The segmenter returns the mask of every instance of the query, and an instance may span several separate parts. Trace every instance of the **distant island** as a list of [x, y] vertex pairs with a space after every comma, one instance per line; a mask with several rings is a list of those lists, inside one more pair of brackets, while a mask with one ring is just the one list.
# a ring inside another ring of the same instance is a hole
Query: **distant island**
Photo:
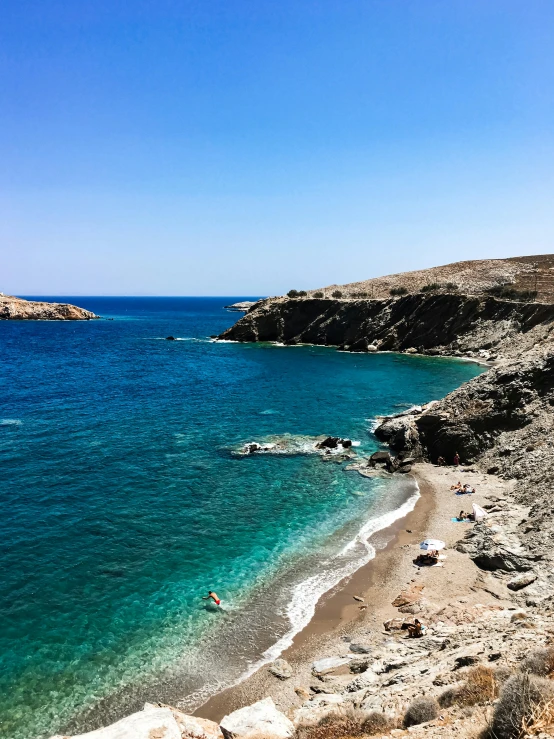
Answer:
[[31, 301], [12, 296], [0, 294], [0, 320], [54, 320], [58, 321], [81, 320], [91, 320], [99, 318], [92, 312], [70, 304], [45, 302], [41, 301]]

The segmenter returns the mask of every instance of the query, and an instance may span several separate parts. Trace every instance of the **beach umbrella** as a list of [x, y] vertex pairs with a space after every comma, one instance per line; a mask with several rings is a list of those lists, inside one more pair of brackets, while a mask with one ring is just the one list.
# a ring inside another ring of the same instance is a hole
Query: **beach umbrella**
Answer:
[[420, 549], [425, 550], [439, 550], [444, 549], [446, 545], [443, 541], [435, 539], [425, 539], [420, 545]]
[[478, 505], [474, 503], [472, 506], [475, 521], [479, 521], [483, 519], [487, 516], [487, 512], [482, 508]]

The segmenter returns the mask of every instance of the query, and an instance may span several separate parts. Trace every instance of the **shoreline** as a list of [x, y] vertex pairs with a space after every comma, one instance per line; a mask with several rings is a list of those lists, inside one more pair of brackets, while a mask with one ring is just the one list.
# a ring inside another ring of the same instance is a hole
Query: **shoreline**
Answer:
[[[395, 609], [386, 603], [389, 592], [396, 592], [402, 585], [406, 567], [403, 548], [425, 537], [430, 520], [437, 510], [437, 493], [417, 468], [411, 476], [420, 490], [413, 509], [385, 528], [373, 533], [368, 542], [376, 549], [375, 556], [351, 575], [347, 576], [323, 595], [316, 605], [314, 614], [309, 623], [293, 637], [292, 645], [282, 651], [279, 657], [288, 661], [296, 674], [301, 672], [307, 681], [311, 663], [323, 653], [327, 654], [348, 645], [343, 638], [356, 629], [372, 623], [385, 612], [384, 619], [396, 615]], [[270, 695], [280, 710], [286, 711], [300, 706], [302, 701], [293, 690], [298, 686], [294, 679], [281, 682], [268, 672], [268, 662], [234, 684], [211, 697], [193, 711], [193, 715], [219, 722], [226, 714]], [[354, 596], [363, 597], [364, 603], [362, 608]]]
[[[468, 524], [451, 522], [461, 507], [477, 501], [480, 506], [490, 501], [489, 495], [509, 493], [512, 484], [476, 470], [463, 474], [462, 468], [438, 467], [426, 462], [414, 464], [413, 475], [420, 489], [420, 496], [413, 510], [369, 539], [377, 551], [374, 558], [325, 594], [317, 604], [315, 613], [309, 624], [294, 637], [293, 644], [279, 656], [292, 666], [293, 677], [283, 682], [272, 675], [266, 664], [242, 681], [216, 694], [193, 711], [192, 715], [219, 722], [226, 714], [270, 696], [277, 708], [290, 718], [306, 701], [314, 680], [311, 668], [315, 660], [327, 657], [355, 656], [349, 649], [349, 642], [391, 638], [391, 634], [383, 629], [383, 622], [402, 615], [392, 603], [398, 595], [416, 584], [422, 584], [434, 607], [446, 607], [456, 598], [477, 607], [496, 608], [503, 602], [505, 608], [514, 608], [508, 592], [502, 597], [492, 592], [490, 583], [474, 565], [470, 565], [467, 555], [452, 548], [468, 528]], [[430, 536], [442, 539], [447, 543], [447, 562], [440, 568], [419, 568], [412, 563], [419, 550], [419, 542]], [[460, 498], [449, 490], [459, 477], [469, 477], [477, 489], [477, 494]], [[366, 608], [362, 609], [354, 596], [363, 597]]]

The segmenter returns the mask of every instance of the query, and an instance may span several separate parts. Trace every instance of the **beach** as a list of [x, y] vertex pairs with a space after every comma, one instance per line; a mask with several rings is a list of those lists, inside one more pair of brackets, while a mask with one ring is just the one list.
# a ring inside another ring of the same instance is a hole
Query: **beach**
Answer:
[[[311, 668], [314, 661], [327, 657], [349, 655], [349, 641], [366, 641], [369, 634], [376, 635], [385, 634], [382, 623], [399, 615], [391, 601], [413, 584], [423, 584], [427, 599], [440, 609], [454, 599], [464, 598], [469, 604], [476, 603], [499, 605], [499, 599], [482, 589], [482, 574], [465, 554], [452, 549], [470, 525], [450, 521], [463, 508], [470, 509], [473, 502], [483, 505], [490, 502], [490, 496], [503, 496], [514, 484], [480, 472], [463, 472], [464, 468], [439, 467], [426, 463], [419, 463], [413, 467], [413, 475], [418, 484], [421, 495], [413, 511], [387, 529], [376, 534], [371, 541], [377, 550], [375, 558], [324, 596], [318, 604], [314, 617], [308, 626], [295, 637], [293, 645], [281, 655], [293, 668], [293, 677], [286, 681], [277, 680], [265, 666], [239, 684], [218, 694], [196, 710], [196, 715], [219, 722], [228, 713], [268, 696], [272, 697], [280, 710], [287, 714], [300, 707], [313, 679]], [[428, 537], [443, 539], [447, 545], [445, 565], [437, 568], [417, 568], [412, 562], [419, 552], [419, 542]], [[476, 487], [475, 495], [456, 496], [449, 488], [461, 479]], [[363, 598], [363, 605], [353, 597]]]

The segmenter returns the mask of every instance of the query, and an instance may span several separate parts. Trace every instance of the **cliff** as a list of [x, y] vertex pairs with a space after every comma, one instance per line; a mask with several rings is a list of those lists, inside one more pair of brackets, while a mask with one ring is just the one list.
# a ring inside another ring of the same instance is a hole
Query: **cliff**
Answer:
[[467, 354], [471, 352], [488, 351], [493, 354], [511, 338], [528, 332], [536, 326], [554, 321], [554, 304], [534, 303], [523, 303], [482, 296], [470, 296], [458, 294], [415, 294], [382, 300], [305, 299], [271, 298], [258, 302], [233, 326], [218, 338], [239, 341], [276, 341], [288, 344], [308, 343], [337, 346], [352, 351], [413, 351], [432, 354]]
[[0, 320], [89, 320], [99, 318], [92, 312], [70, 304], [30, 301], [11, 296], [2, 295], [0, 298]]

